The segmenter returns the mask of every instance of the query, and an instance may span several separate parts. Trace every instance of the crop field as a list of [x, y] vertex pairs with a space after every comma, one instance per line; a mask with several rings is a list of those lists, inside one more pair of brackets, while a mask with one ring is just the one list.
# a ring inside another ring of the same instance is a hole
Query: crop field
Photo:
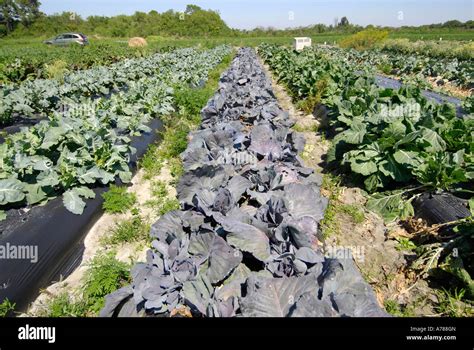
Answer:
[[[422, 96], [420, 88], [411, 86], [397, 90], [378, 86], [373, 74], [359, 71], [359, 66], [353, 65], [351, 61], [344, 61], [317, 51], [307, 51], [301, 54], [296, 54], [286, 49], [265, 45], [260, 48], [260, 52], [278, 77], [297, 98], [304, 98], [308, 104], [314, 96], [328, 108], [329, 124], [334, 130], [334, 142], [328, 158], [329, 162], [335, 161], [341, 167], [346, 166], [362, 180], [365, 188], [368, 192], [378, 192], [392, 186], [401, 187], [406, 184], [415, 183], [417, 188], [427, 186], [436, 189], [447, 189], [472, 180], [474, 166], [473, 161], [472, 136], [473, 130], [472, 110], [465, 111], [462, 117], [457, 117], [455, 109], [447, 105], [434, 103]], [[402, 202], [403, 189], [385, 197], [378, 195], [372, 207], [384, 215], [387, 219], [413, 214], [412, 202], [414, 189], [409, 189], [410, 200]], [[400, 118], [396, 118], [399, 111], [403, 111]]]
[[[472, 260], [471, 251], [474, 229], [471, 217], [474, 203], [472, 198], [474, 161], [474, 123], [472, 105], [466, 102], [461, 113], [457, 113], [453, 105], [437, 103], [429, 100], [422, 94], [419, 86], [413, 84], [397, 89], [388, 88], [379, 83], [370, 64], [361, 69], [360, 62], [349, 56], [358, 53], [329, 48], [318, 48], [297, 53], [284, 48], [263, 44], [258, 50], [278, 79], [302, 106], [310, 110], [319, 105], [326, 106], [322, 113], [327, 120], [327, 132], [332, 142], [326, 158], [327, 165], [350, 178], [352, 182], [368, 191], [367, 208], [378, 213], [388, 222], [396, 220], [406, 220], [420, 214], [413, 204], [428, 193], [448, 193], [453, 194], [467, 203], [471, 211], [461, 208], [463, 215], [453, 214], [450, 225], [456, 234], [444, 242], [421, 245], [417, 260], [413, 266], [427, 270], [437, 268], [458, 277], [468, 294], [472, 296]], [[466, 65], [468, 80], [460, 80], [472, 87], [472, 65]], [[454, 268], [455, 260], [465, 267], [458, 269]], [[427, 69], [432, 66], [420, 64], [420, 68]], [[459, 67], [454, 71], [459, 74], [463, 69]]]
[[[145, 57], [154, 53], [169, 51], [176, 48], [182, 48], [198, 46], [202, 48], [212, 48], [224, 44], [238, 47], [249, 46], [255, 47], [264, 42], [281, 45], [291, 43], [292, 37], [265, 37], [237, 38], [229, 37], [200, 39], [187, 38], [173, 39], [156, 36], [147, 37], [148, 46], [139, 50], [128, 47], [126, 38], [103, 38], [92, 43], [86, 47], [47, 47], [42, 43], [42, 39], [0, 39], [0, 84], [15, 84], [25, 80], [56, 78], [61, 76], [71, 71], [90, 68], [96, 65], [108, 65], [127, 58]], [[322, 35], [312, 37], [313, 41], [321, 43], [335, 43], [346, 35]]]
[[[86, 186], [99, 182], [106, 185], [117, 176], [126, 184], [132, 177], [127, 164], [128, 155], [132, 150], [129, 145], [130, 137], [150, 130], [146, 125], [151, 119], [172, 111], [172, 87], [178, 84], [198, 85], [205, 79], [209, 70], [218, 63], [230, 49], [225, 46], [201, 53], [191, 49], [183, 49], [172, 53], [152, 56], [148, 58], [130, 60], [107, 67], [101, 67], [69, 74], [61, 85], [55, 80], [36, 80], [25, 83], [12, 90], [4, 87], [2, 122], [7, 123], [15, 119], [19, 113], [25, 119], [43, 119], [33, 126], [12, 135], [2, 146], [2, 178], [0, 187], [6, 195], [2, 197], [1, 206], [23, 202], [29, 205], [47, 201], [62, 191], [65, 206], [73, 213], [81, 214], [85, 204], [81, 198], [89, 198], [94, 195]], [[174, 67], [179, 60], [181, 69]], [[109, 98], [100, 97], [112, 94]], [[58, 110], [66, 110], [61, 114]]]
[[[474, 54], [472, 21], [396, 27], [351, 24], [346, 17], [333, 23], [283, 29], [257, 27], [253, 30], [229, 28], [216, 12], [189, 5], [184, 14], [171, 11], [72, 20], [70, 14], [38, 15], [35, 23], [8, 17], [7, 11], [0, 12], [0, 170], [0, 317], [162, 318], [335, 317], [395, 319], [406, 317], [474, 317]], [[64, 45], [42, 42], [59, 28], [77, 31], [90, 30], [89, 40]], [[202, 36], [187, 35], [190, 19]]]
[[[148, 46], [139, 50], [129, 48], [127, 44], [127, 38], [103, 38], [93, 41], [89, 47], [62, 47], [54, 48], [46, 47], [42, 42], [46, 37], [39, 39], [35, 38], [21, 39], [0, 39], [0, 84], [17, 83], [27, 79], [44, 78], [53, 78], [74, 70], [90, 68], [95, 65], [107, 65], [126, 58], [140, 57], [177, 48], [195, 47], [210, 48], [225, 44], [237, 47], [243, 47], [247, 46], [256, 47], [263, 43], [289, 46], [294, 38], [290, 36], [280, 36], [233, 37], [203, 38], [170, 38], [158, 36], [151, 36], [147, 38]], [[389, 38], [394, 38], [393, 44], [387, 43], [384, 48], [385, 52], [396, 51], [404, 54], [408, 53], [413, 54], [420, 52], [433, 52], [442, 57], [463, 58], [472, 58], [472, 42], [474, 34], [468, 32], [465, 36], [453, 34], [443, 42], [438, 41], [443, 34], [432, 34], [422, 39], [409, 33], [400, 33], [390, 33]], [[310, 36], [313, 43], [334, 45], [349, 36], [346, 34], [333, 34], [322, 33]], [[432, 43], [429, 48], [405, 44], [410, 40], [420, 43]], [[435, 62], [439, 67], [443, 62]], [[413, 61], [414, 57], [408, 60]]]

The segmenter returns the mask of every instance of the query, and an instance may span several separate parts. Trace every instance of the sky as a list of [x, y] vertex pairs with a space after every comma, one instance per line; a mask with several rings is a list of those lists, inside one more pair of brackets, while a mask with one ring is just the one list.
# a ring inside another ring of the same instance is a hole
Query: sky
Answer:
[[189, 3], [195, 4], [205, 9], [217, 10], [226, 23], [231, 27], [242, 29], [251, 29], [259, 26], [281, 28], [304, 26], [318, 23], [333, 24], [336, 18], [347, 17], [351, 23], [362, 25], [368, 24], [393, 26], [412, 25], [419, 25], [444, 22], [453, 19], [463, 21], [474, 20], [474, 0], [41, 0], [41, 10], [47, 14], [59, 13], [65, 11], [74, 12], [84, 17], [91, 15], [100, 15], [111, 16], [121, 14], [132, 14], [136, 11], [147, 12], [151, 10], [162, 12], [171, 9], [178, 11], [183, 11]]

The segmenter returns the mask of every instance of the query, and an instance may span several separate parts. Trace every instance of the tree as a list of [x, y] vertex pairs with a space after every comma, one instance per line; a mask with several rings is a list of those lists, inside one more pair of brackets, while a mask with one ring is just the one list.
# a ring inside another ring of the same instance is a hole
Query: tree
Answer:
[[463, 23], [457, 20], [451, 20], [446, 22], [441, 26], [445, 27], [450, 28], [462, 27], [463, 25]]
[[473, 29], [474, 27], [474, 21], [472, 20], [465, 22], [465, 26], [466, 28]]
[[14, 23], [20, 21], [27, 27], [37, 18], [40, 13], [39, 9], [40, 3], [38, 0], [0, 0], [0, 7], [1, 19], [5, 24], [8, 34], [14, 29]]
[[18, 16], [16, 15], [17, 11], [16, 7], [14, 2], [9, 0], [0, 0], [1, 21], [5, 23], [7, 34], [13, 30], [13, 27], [14, 21], [18, 20]]
[[196, 5], [193, 5], [191, 4], [186, 6], [185, 14], [190, 15], [198, 11], [201, 11], [202, 9], [202, 8]]
[[349, 22], [346, 16], [342, 17], [338, 25], [339, 26], [348, 26], [349, 24]]

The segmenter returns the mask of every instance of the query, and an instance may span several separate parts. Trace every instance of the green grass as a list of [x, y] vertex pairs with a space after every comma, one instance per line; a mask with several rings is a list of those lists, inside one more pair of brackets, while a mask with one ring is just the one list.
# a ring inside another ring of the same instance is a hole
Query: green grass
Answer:
[[144, 178], [149, 180], [155, 176], [159, 175], [163, 166], [162, 160], [158, 159], [157, 156], [159, 154], [160, 144], [153, 144], [148, 147], [146, 152], [143, 157], [139, 161], [139, 167], [144, 170]]
[[151, 190], [152, 196], [158, 199], [162, 199], [166, 197], [168, 195], [168, 191], [166, 183], [162, 181], [154, 181], [151, 186]]
[[8, 298], [7, 298], [3, 300], [3, 301], [0, 305], [0, 317], [6, 317], [10, 315], [14, 310], [16, 305], [15, 303], [10, 302]]
[[163, 215], [171, 211], [180, 209], [180, 204], [178, 200], [174, 198], [170, 199], [166, 199], [161, 206], [161, 207], [158, 213], [160, 214], [158, 215]]
[[[263, 37], [227, 37], [205, 38], [172, 39], [170, 38], [162, 38], [156, 41], [163, 45], [184, 47], [191, 46], [200, 46], [206, 48], [210, 48], [218, 45], [225, 44], [240, 47], [246, 46], [255, 47], [263, 43], [267, 43], [279, 45], [287, 45], [289, 46], [293, 44], [294, 36], [265, 36]], [[348, 35], [346, 34], [321, 33], [319, 34], [310, 36], [313, 43], [325, 43], [332, 44], [339, 41]]]
[[474, 304], [464, 299], [465, 291], [464, 289], [455, 289], [451, 291], [446, 289], [441, 290], [437, 291], [438, 300], [438, 304], [435, 309], [444, 316], [455, 317], [470, 317], [474, 316]]
[[40, 312], [39, 316], [44, 317], [50, 317], [54, 318], [63, 317], [86, 317], [88, 313], [86, 303], [82, 301], [76, 302], [72, 298], [68, 293], [64, 292], [56, 296], [49, 300], [44, 311]]
[[344, 204], [339, 201], [339, 196], [341, 192], [340, 183], [340, 177], [330, 174], [324, 174], [323, 176], [322, 189], [324, 194], [329, 193], [329, 203], [325, 213], [324, 218], [320, 223], [323, 236], [324, 239], [338, 235], [341, 229], [341, 220], [347, 220], [348, 215], [353, 224], [362, 224], [365, 220], [364, 210], [358, 204]]
[[168, 198], [168, 191], [165, 183], [161, 181], [157, 181], [152, 184], [151, 190], [153, 199], [146, 202], [146, 205], [152, 208], [159, 215], [163, 215], [168, 212], [173, 210], [177, 210], [181, 207], [179, 201], [175, 198]]
[[339, 208], [340, 211], [350, 216], [354, 223], [359, 224], [363, 223], [365, 221], [365, 217], [364, 213], [360, 207], [360, 206], [353, 204], [341, 204]]
[[340, 225], [337, 219], [337, 211], [333, 203], [330, 202], [328, 206], [324, 215], [324, 219], [320, 222], [320, 226], [322, 230], [323, 239], [328, 239], [326, 238], [332, 237], [336, 235], [340, 232]]
[[124, 213], [131, 209], [136, 202], [137, 201], [135, 193], [128, 193], [126, 187], [121, 186], [111, 185], [109, 191], [102, 194], [104, 201], [102, 206], [104, 210], [108, 213]]
[[97, 316], [99, 312], [103, 307], [105, 302], [105, 296], [124, 286], [130, 282], [130, 265], [117, 260], [112, 251], [95, 257], [90, 263], [85, 275], [80, 297], [74, 299], [69, 293], [65, 292], [58, 295], [49, 300], [44, 311], [40, 312], [38, 316], [47, 317], [84, 317]]
[[292, 128], [294, 131], [299, 132], [311, 132], [316, 133], [318, 130], [318, 126], [319, 125], [315, 124], [308, 126], [303, 126], [299, 124], [295, 124]]
[[[185, 101], [190, 105], [184, 106], [179, 103], [184, 102], [175, 99], [177, 107], [179, 106], [179, 113], [163, 117], [162, 120], [166, 128], [161, 133], [161, 141], [160, 145], [156, 145], [149, 148], [146, 154], [140, 162], [140, 166], [145, 170], [145, 179], [151, 179], [159, 175], [165, 160], [172, 166], [173, 176], [180, 176], [181, 172], [179, 163], [181, 162], [179, 156], [186, 149], [188, 142], [187, 138], [190, 131], [196, 128], [200, 121], [200, 114], [192, 114], [187, 112], [189, 107], [192, 111], [196, 108], [192, 101]], [[176, 95], [181, 97], [185, 88], [178, 88]], [[195, 90], [192, 94], [196, 95]], [[206, 104], [204, 103], [201, 108]]]
[[431, 32], [415, 31], [391, 31], [388, 37], [392, 39], [399, 38], [406, 38], [412, 41], [423, 40], [439, 40], [440, 36], [444, 41], [451, 40], [456, 40], [465, 41], [474, 40], [474, 31], [454, 31], [450, 32], [446, 31], [435, 31]]
[[102, 243], [108, 246], [113, 246], [122, 244], [127, 243], [145, 241], [149, 240], [149, 234], [150, 225], [139, 215], [139, 211], [134, 209], [132, 212], [134, 211], [132, 218], [124, 220], [117, 222], [108, 235], [103, 238]]
[[395, 239], [398, 241], [396, 242], [398, 242], [395, 248], [400, 251], [412, 251], [418, 247], [409, 239], [404, 237], [399, 237]]
[[414, 317], [415, 315], [413, 308], [409, 306], [405, 305], [400, 305], [397, 301], [388, 299], [384, 302], [384, 306], [386, 311], [390, 314], [394, 316], [401, 317]]
[[82, 294], [82, 299], [87, 305], [87, 309], [93, 313], [97, 313], [103, 308], [105, 300], [105, 296], [126, 285], [131, 282], [130, 271], [131, 265], [115, 259], [114, 252], [110, 252], [94, 257], [91, 261], [85, 276]]
[[338, 198], [340, 191], [339, 185], [340, 183], [340, 179], [330, 174], [324, 174], [321, 188], [325, 191], [329, 193], [329, 203], [324, 215], [324, 219], [320, 222], [321, 230], [322, 228], [323, 239], [333, 236], [338, 234], [340, 230], [340, 224], [338, 218], [338, 212], [339, 214], [338, 205]]
[[173, 178], [171, 185], [176, 185], [179, 179], [182, 175], [184, 171], [183, 165], [181, 159], [178, 157], [167, 160], [170, 171], [171, 174]]
[[[183, 172], [180, 155], [186, 148], [188, 143], [188, 136], [189, 132], [197, 128], [201, 121], [201, 110], [205, 106], [216, 90], [221, 73], [228, 67], [234, 56], [235, 52], [226, 56], [218, 66], [209, 72], [208, 79], [204, 87], [200, 88], [192, 88], [188, 86], [174, 86], [174, 102], [178, 112], [165, 116], [161, 118], [164, 125], [164, 130], [161, 134], [161, 143], [153, 145], [149, 148], [139, 164], [144, 170], [146, 179], [152, 179], [160, 174], [164, 161], [167, 161], [175, 183], [176, 183]], [[167, 204], [171, 206], [172, 202]]]

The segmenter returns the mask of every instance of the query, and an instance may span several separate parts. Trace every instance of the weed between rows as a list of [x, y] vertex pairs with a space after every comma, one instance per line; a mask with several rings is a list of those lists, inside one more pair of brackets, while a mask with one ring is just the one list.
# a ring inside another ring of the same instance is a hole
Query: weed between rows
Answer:
[[455, 317], [474, 317], [474, 304], [471, 302], [466, 302], [465, 297], [466, 292], [465, 289], [457, 289], [455, 288], [451, 290], [445, 289], [437, 290], [438, 304], [436, 309], [440, 314], [444, 316]]
[[[397, 300], [388, 299], [384, 301], [384, 307], [388, 313], [398, 317], [413, 317], [417, 316], [417, 308], [421, 307], [429, 303], [437, 316], [460, 317], [470, 317], [474, 316], [474, 306], [466, 289], [452, 286], [449, 288], [434, 289], [435, 300], [428, 300], [428, 296], [423, 296], [407, 304], [400, 304]], [[322, 240], [332, 237], [336, 238], [341, 232], [341, 227], [340, 223], [349, 219], [355, 224], [362, 224], [365, 220], [365, 216], [361, 207], [353, 204], [344, 204], [340, 202], [339, 197], [341, 193], [341, 177], [329, 173], [323, 175], [323, 182], [321, 187], [321, 191], [325, 196], [329, 198], [329, 204], [326, 210], [324, 218], [321, 222]], [[416, 254], [422, 245], [418, 245], [408, 238], [402, 237], [396, 237], [397, 243], [395, 248], [400, 251]], [[367, 281], [371, 281], [370, 276], [366, 275], [366, 271], [361, 271]], [[423, 303], [420, 299], [424, 299]]]
[[234, 54], [230, 54], [224, 58], [222, 62], [215, 69], [209, 73], [208, 80], [205, 86], [201, 88], [194, 88], [187, 86], [174, 86], [174, 100], [177, 107], [177, 111], [167, 116], [162, 117], [162, 121], [164, 125], [164, 130], [161, 134], [161, 144], [151, 146], [140, 162], [140, 166], [145, 172], [145, 178], [151, 179], [159, 175], [164, 164], [166, 162], [174, 179], [179, 178], [183, 172], [182, 167], [181, 160], [179, 156], [187, 147], [189, 132], [196, 129], [200, 125], [201, 119], [201, 110], [212, 96], [217, 88], [219, 79], [223, 70], [228, 67], [233, 58]]
[[150, 224], [140, 215], [140, 211], [135, 208], [132, 211], [132, 218], [123, 220], [116, 223], [114, 227], [111, 230], [110, 234], [104, 237], [101, 241], [102, 244], [106, 246], [116, 246], [122, 244], [136, 242], [149, 241], [149, 236]]
[[415, 317], [415, 314], [413, 305], [401, 305], [395, 300], [389, 299], [384, 301], [384, 308], [385, 308], [387, 312], [394, 316], [401, 317]]
[[115, 252], [111, 251], [97, 256], [93, 258], [83, 279], [83, 285], [78, 293], [77, 297], [72, 297], [69, 293], [64, 292], [54, 297], [48, 301], [46, 308], [39, 313], [39, 316], [46, 317], [84, 317], [97, 315], [104, 305], [106, 295], [124, 286], [130, 282], [130, 269], [131, 265], [120, 261], [115, 258]]
[[330, 174], [323, 174], [323, 182], [321, 188], [321, 192], [329, 199], [329, 203], [325, 213], [324, 218], [320, 223], [322, 232], [323, 239], [326, 239], [330, 237], [337, 237], [341, 230], [340, 223], [343, 220], [347, 221], [348, 217], [355, 224], [362, 224], [365, 220], [365, 216], [361, 206], [354, 204], [344, 204], [339, 199], [341, 192], [340, 181], [340, 177]]
[[[178, 200], [175, 198], [168, 198], [168, 191], [167, 184], [162, 181], [157, 181], [152, 184], [151, 191], [153, 199], [146, 201], [145, 205], [153, 209], [157, 214], [161, 216], [170, 211], [179, 209], [180, 205]], [[176, 176], [174, 176], [172, 171], [169, 172], [172, 174], [173, 179], [179, 178]]]
[[130, 283], [130, 264], [119, 261], [115, 258], [114, 252], [110, 252], [103, 255], [99, 255], [92, 260], [90, 264], [88, 273], [86, 276], [83, 291], [83, 299], [89, 307], [89, 310], [97, 314], [104, 305], [104, 297], [109, 294], [127, 284]]
[[395, 238], [398, 242], [396, 249], [400, 251], [413, 251], [415, 248], [416, 250], [416, 245], [408, 238], [402, 237]]
[[[474, 316], [474, 309], [472, 304], [465, 301], [465, 289], [457, 289], [455, 288], [451, 290], [443, 289], [436, 291], [436, 296], [437, 302], [434, 308], [436, 314], [432, 316], [464, 317], [470, 317]], [[397, 300], [388, 299], [384, 302], [384, 306], [387, 312], [394, 316], [401, 317], [416, 317], [416, 308], [422, 305], [425, 298], [421, 297], [416, 300], [412, 303], [408, 305], [401, 305]]]
[[295, 124], [292, 128], [294, 131], [303, 133], [304, 132], [311, 132], [315, 133], [318, 132], [319, 128], [317, 124], [314, 124], [310, 126], [303, 126], [299, 124]]
[[299, 100], [295, 100], [297, 96], [293, 96], [293, 98], [296, 103], [296, 107], [301, 110], [307, 114], [312, 114], [318, 104], [320, 104], [322, 97], [326, 90], [328, 86], [328, 78], [324, 77], [315, 83], [314, 90], [312, 90], [306, 98]]
[[[151, 244], [149, 234], [150, 224], [137, 206], [137, 199], [135, 194], [127, 192], [126, 186], [111, 186], [110, 190], [103, 194], [104, 202], [103, 207], [106, 212], [113, 214], [124, 214], [131, 213], [131, 217], [117, 222], [110, 231], [100, 242], [104, 249], [102, 253], [92, 259], [83, 279], [81, 288], [75, 297], [65, 292], [51, 298], [40, 316], [57, 317], [73, 317], [96, 316], [104, 304], [104, 297], [130, 282], [130, 272], [131, 265], [116, 259], [116, 248], [127, 243], [143, 243], [147, 245]], [[175, 186], [183, 172], [183, 168], [180, 154], [187, 148], [189, 132], [196, 129], [201, 121], [200, 113], [217, 88], [220, 75], [229, 65], [233, 58], [234, 52], [226, 57], [209, 75], [206, 85], [201, 88], [193, 88], [185, 86], [174, 86], [174, 97], [176, 112], [161, 118], [165, 128], [161, 135], [161, 142], [150, 146], [138, 165], [144, 172], [144, 179], [153, 181], [151, 187], [151, 199], [144, 204], [148, 207], [152, 208], [157, 215], [163, 215], [170, 211], [179, 209], [180, 205], [178, 200], [169, 196], [169, 186]], [[166, 165], [172, 178], [168, 181], [153, 180], [157, 178]], [[0, 316], [9, 312], [12, 306], [5, 301], [0, 307]]]
[[126, 187], [121, 186], [111, 185], [109, 191], [102, 194], [104, 200], [103, 205], [103, 209], [108, 213], [113, 213], [111, 214], [120, 213], [125, 213], [135, 205], [137, 201], [136, 195], [133, 193], [128, 193]]
[[9, 315], [10, 313], [14, 311], [15, 307], [15, 303], [10, 302], [8, 298], [6, 298], [0, 305], [0, 317], [5, 317]]

